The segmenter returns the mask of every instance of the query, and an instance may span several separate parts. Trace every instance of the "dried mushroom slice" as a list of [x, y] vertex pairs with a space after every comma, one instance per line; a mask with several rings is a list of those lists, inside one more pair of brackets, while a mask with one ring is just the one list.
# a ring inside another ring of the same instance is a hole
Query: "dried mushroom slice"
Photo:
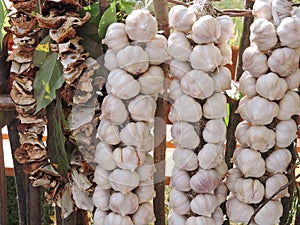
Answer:
[[40, 123], [44, 121], [45, 119], [38, 116], [23, 116], [19, 114], [17, 117], [20, 121], [21, 123], [25, 124]]
[[38, 161], [32, 162], [28, 162], [23, 165], [23, 170], [25, 174], [29, 174], [36, 173], [34, 172], [42, 166], [48, 163], [47, 160], [43, 160], [45, 161]]
[[11, 92], [10, 94], [12, 99], [15, 104], [24, 106], [27, 105], [31, 105], [35, 103], [36, 101], [36, 99], [32, 96], [34, 95], [28, 94], [15, 82], [13, 86], [12, 87]]
[[35, 28], [37, 24], [37, 20], [32, 16], [23, 12], [19, 11], [18, 12], [14, 12], [8, 15], [10, 17], [9, 22], [9, 24], [12, 26], [3, 28], [8, 32], [13, 34], [18, 38], [20, 38], [27, 35], [28, 34]]
[[33, 36], [24, 36], [22, 37], [18, 37], [20, 38], [16, 37], [14, 40], [14, 43], [19, 46], [24, 46], [28, 48], [34, 47], [36, 44], [36, 38]]
[[77, 105], [88, 103], [90, 101], [92, 97], [92, 93], [88, 92], [83, 92], [80, 91], [76, 92], [76, 94], [73, 99], [73, 103], [75, 104], [79, 104]]
[[51, 38], [52, 39], [58, 43], [60, 43], [66, 40], [67, 39], [71, 39], [76, 37], [76, 31], [73, 27], [69, 27], [68, 29], [63, 28], [65, 27], [61, 27], [56, 30], [57, 29], [50, 29], [50, 30], [49, 34]]
[[42, 6], [42, 11], [43, 15], [49, 15], [53, 9], [61, 9], [59, 10], [55, 10], [56, 12], [55, 16], [56, 15], [63, 15], [67, 13], [68, 12], [76, 12], [81, 6], [77, 1], [73, 0], [60, 0], [56, 1], [52, 0], [45, 0]]
[[29, 0], [27, 1], [11, 1], [13, 2], [13, 6], [16, 10], [20, 11], [31, 12], [35, 10], [37, 6], [37, 1], [35, 0]]
[[13, 83], [14, 87], [16, 85], [18, 85], [18, 87], [22, 88], [25, 92], [29, 93], [33, 92], [33, 80], [28, 77], [23, 77], [21, 80], [19, 76], [17, 76], [14, 81]]
[[46, 124], [44, 120], [43, 122], [39, 123], [29, 124], [19, 124], [17, 128], [19, 132], [26, 133], [24, 132], [29, 132], [34, 133], [38, 135], [42, 135], [44, 133]]
[[72, 110], [69, 116], [68, 120], [70, 128], [70, 129], [74, 130], [79, 128], [85, 124], [88, 123], [92, 122], [93, 119], [95, 114], [95, 107], [87, 107], [76, 106], [72, 107]]
[[55, 44], [51, 44], [50, 46], [52, 51], [59, 52], [60, 55], [62, 56], [63, 53], [67, 53], [80, 54], [85, 52], [85, 50], [82, 45], [79, 44], [79, 41], [83, 39], [77, 36], [73, 39], [72, 39], [65, 43]]
[[15, 152], [14, 151], [14, 156], [17, 161], [22, 164], [26, 163], [28, 161], [29, 157], [27, 151], [22, 148], [17, 148]]
[[73, 130], [71, 135], [70, 136], [71, 139], [75, 141], [73, 142], [79, 146], [82, 144], [88, 146], [92, 144], [93, 140], [93, 135], [95, 128], [94, 130], [94, 125], [91, 123], [87, 123], [77, 129]]
[[39, 146], [31, 145], [30, 146], [27, 150], [28, 155], [29, 159], [27, 160], [34, 161], [43, 160], [47, 158], [47, 152], [45, 148], [40, 148]]
[[63, 74], [65, 82], [70, 85], [74, 83], [74, 82], [83, 72], [87, 67], [85, 63], [84, 63], [80, 64], [80, 65], [76, 67], [72, 67], [72, 70], [70, 71], [64, 71], [64, 74]]
[[33, 114], [34, 114], [34, 113], [36, 109], [36, 103], [33, 104], [24, 106], [20, 105], [16, 105], [16, 112], [24, 117], [29, 116]]
[[35, 73], [36, 72], [32, 69], [35, 68], [34, 64], [32, 62], [26, 63], [19, 63], [15, 61], [12, 61], [11, 70], [11, 75], [14, 77], [15, 74], [19, 75], [20, 74], [32, 77], [33, 77]]
[[7, 61], [15, 61], [19, 63], [28, 63], [32, 62], [33, 58], [33, 54], [34, 48], [32, 47], [18, 46], [18, 48], [13, 51], [11, 55], [7, 58]]
[[59, 16], [51, 15], [47, 17], [43, 17], [42, 15], [38, 14], [37, 13], [36, 18], [40, 27], [45, 28], [52, 29], [56, 29], [60, 27], [67, 19], [67, 16]]
[[62, 55], [64, 56], [59, 57], [59, 59], [62, 64], [64, 72], [71, 71], [75, 68], [79, 66], [80, 64], [84, 63], [85, 59], [88, 57], [88, 53], [84, 53], [78, 54], [74, 53], [71, 53], [67, 54]]

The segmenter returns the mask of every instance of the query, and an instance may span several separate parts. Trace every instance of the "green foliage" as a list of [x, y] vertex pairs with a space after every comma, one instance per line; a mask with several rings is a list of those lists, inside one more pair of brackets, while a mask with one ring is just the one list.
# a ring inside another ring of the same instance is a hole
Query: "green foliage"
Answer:
[[60, 88], [64, 82], [62, 74], [62, 67], [61, 63], [57, 60], [57, 53], [51, 53], [47, 58], [40, 68], [36, 75], [34, 82], [34, 93], [35, 97], [37, 100], [36, 112], [38, 112], [42, 109], [44, 108], [52, 102], [56, 97], [56, 90]]
[[67, 153], [65, 146], [65, 139], [62, 128], [62, 125], [67, 123], [66, 122], [62, 109], [61, 101], [59, 100], [57, 101], [53, 101], [47, 108], [47, 119], [52, 122], [47, 124], [48, 135], [47, 139], [47, 143], [48, 149], [47, 154], [52, 164], [56, 164], [58, 172], [66, 177], [68, 171], [70, 167], [70, 157]]
[[3, 28], [7, 22], [7, 20], [6, 16], [8, 13], [9, 12], [5, 3], [4, 0], [0, 0], [0, 50], [2, 46], [2, 41], [5, 34], [4, 30], [3, 29]]
[[39, 44], [34, 51], [33, 56], [33, 62], [36, 66], [40, 67], [45, 62], [47, 58], [50, 53], [49, 45], [50, 43], [50, 37], [48, 34]]
[[101, 16], [100, 15], [99, 7], [99, 3], [97, 2], [93, 4], [85, 7], [83, 9], [81, 12], [81, 16], [82, 16], [86, 13], [83, 12], [89, 12], [91, 15], [91, 19], [90, 17], [89, 23], [91, 23], [97, 26], [98, 26], [98, 25], [100, 21]]
[[109, 25], [115, 22], [117, 22], [117, 15], [116, 2], [115, 0], [111, 2], [110, 6], [106, 9], [101, 18], [98, 29], [99, 36], [102, 40], [105, 36], [105, 34], [107, 29]]

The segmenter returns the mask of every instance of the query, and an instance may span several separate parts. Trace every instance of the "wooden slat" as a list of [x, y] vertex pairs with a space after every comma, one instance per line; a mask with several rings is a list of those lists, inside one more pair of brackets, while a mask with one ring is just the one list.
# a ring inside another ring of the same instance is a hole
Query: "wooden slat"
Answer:
[[13, 110], [15, 109], [15, 105], [12, 100], [10, 96], [8, 95], [0, 95], [0, 110]]
[[4, 159], [3, 148], [2, 137], [2, 133], [0, 129], [0, 188], [0, 209], [1, 207], [0, 216], [0, 224], [2, 225], [6, 225], [6, 208], [7, 210], [6, 203], [6, 183], [5, 170]]

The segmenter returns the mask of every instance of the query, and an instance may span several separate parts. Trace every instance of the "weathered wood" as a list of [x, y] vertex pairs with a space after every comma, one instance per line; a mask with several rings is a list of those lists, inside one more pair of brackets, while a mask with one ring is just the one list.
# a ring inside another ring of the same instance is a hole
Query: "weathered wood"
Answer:
[[27, 224], [30, 225], [40, 225], [42, 221], [41, 220], [42, 216], [41, 215], [41, 194], [40, 187], [33, 187], [30, 180], [27, 177], [26, 182], [26, 186], [27, 190], [26, 201], [27, 221]]
[[110, 1], [108, 0], [99, 0], [99, 6], [100, 16], [102, 16], [105, 11], [109, 6], [110, 5]]
[[5, 171], [4, 158], [3, 147], [2, 136], [2, 132], [0, 129], [0, 188], [0, 209], [1, 207], [0, 216], [0, 224], [2, 225], [6, 225], [7, 204], [6, 203], [6, 182]]
[[0, 95], [0, 110], [4, 110], [5, 111], [15, 109], [15, 105], [12, 100], [10, 96], [5, 94], [6, 95]]
[[[156, 218], [155, 225], [165, 225], [165, 207], [164, 203], [165, 191], [165, 167], [166, 145], [166, 132], [167, 110], [167, 105], [166, 88], [167, 83], [168, 82], [164, 82], [165, 87], [165, 94], [159, 97], [157, 101], [157, 107], [155, 115], [155, 126], [154, 135], [155, 133], [154, 142], [155, 146], [154, 153], [154, 160], [156, 167], [156, 174], [155, 172], [154, 177], [156, 196], [154, 199], [154, 211]], [[163, 32], [164, 36], [168, 37], [170, 33], [168, 22], [168, 4], [167, 0], [153, 0], [155, 15], [158, 22], [158, 29]], [[168, 77], [168, 65], [164, 64], [163, 68], [165, 75], [166, 81]]]

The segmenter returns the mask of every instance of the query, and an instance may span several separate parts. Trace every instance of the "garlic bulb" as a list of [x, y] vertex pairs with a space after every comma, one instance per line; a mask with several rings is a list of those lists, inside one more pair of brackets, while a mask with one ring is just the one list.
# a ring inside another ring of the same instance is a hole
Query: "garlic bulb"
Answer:
[[206, 144], [205, 144], [198, 154], [198, 159], [200, 168], [206, 169], [206, 170], [214, 168], [218, 166], [224, 159], [224, 146], [220, 144], [216, 144], [208, 143]]
[[156, 170], [154, 163], [154, 159], [153, 158], [150, 154], [146, 154], [146, 157], [144, 163], [136, 169], [136, 173], [138, 174], [140, 182], [141, 181], [145, 181], [152, 177]]
[[189, 63], [187, 62], [174, 59], [173, 59], [169, 62], [170, 70], [170, 77], [178, 79], [182, 79], [185, 75], [187, 73], [192, 70], [192, 69]]
[[217, 45], [217, 46], [220, 51], [222, 58], [220, 65], [223, 66], [228, 64], [231, 65], [233, 64], [232, 59], [232, 49], [228, 42], [224, 42]]
[[243, 121], [239, 123], [236, 128], [235, 135], [236, 138], [238, 142], [241, 146], [247, 146], [247, 137], [246, 133], [250, 127], [250, 125], [247, 121]]
[[199, 144], [200, 143], [200, 139], [196, 132], [195, 132], [194, 128], [191, 124], [184, 122], [175, 122], [172, 127], [171, 129], [171, 133], [173, 140], [174, 143], [177, 147], [182, 148], [192, 149], [196, 148]]
[[271, 173], [286, 173], [292, 158], [292, 156], [291, 152], [287, 149], [278, 149], [274, 151], [266, 158], [266, 170]]
[[133, 119], [136, 121], [149, 121], [153, 119], [154, 117], [155, 112], [156, 108], [156, 103], [154, 99], [149, 95], [138, 95], [137, 97], [130, 102], [128, 106], [128, 110], [132, 119]]
[[171, 207], [175, 213], [180, 215], [184, 215], [190, 212], [190, 201], [187, 195], [183, 192], [179, 191], [175, 189], [172, 189], [170, 193], [170, 196], [169, 207]]
[[228, 116], [227, 115], [227, 109], [226, 105], [227, 103], [225, 95], [224, 95], [221, 93], [214, 93], [213, 95], [209, 97], [203, 105], [203, 116], [208, 119], [216, 119], [224, 117]]
[[223, 160], [218, 166], [213, 169], [221, 176], [219, 177], [225, 178], [226, 174], [227, 176], [228, 168], [226, 162]]
[[242, 179], [243, 175], [239, 168], [235, 167], [231, 169], [228, 172], [227, 180], [226, 181], [226, 185], [230, 191], [236, 190], [235, 189], [235, 183], [240, 179]]
[[254, 209], [249, 205], [240, 201], [236, 198], [235, 197], [231, 197], [226, 203], [227, 214], [230, 220], [239, 223], [248, 223], [248, 222], [253, 214], [254, 214]]
[[104, 223], [106, 225], [117, 225], [115, 224], [122, 225], [133, 225], [133, 223], [129, 216], [123, 216], [119, 214], [113, 212], [109, 213], [105, 218]]
[[117, 166], [113, 159], [113, 155], [112, 147], [109, 145], [99, 142], [96, 147], [95, 156], [95, 161], [102, 167], [107, 170], [112, 170], [116, 168]]
[[222, 67], [218, 67], [212, 74], [211, 77], [213, 78], [214, 82], [214, 92], [223, 92], [223, 91], [231, 89], [231, 74], [230, 70], [226, 67], [220, 66]]
[[214, 70], [221, 64], [222, 60], [221, 52], [220, 51], [215, 45], [211, 44], [206, 44], [208, 45], [198, 45], [194, 47], [192, 52], [190, 55], [190, 60], [192, 68], [196, 70], [201, 70], [205, 72], [209, 72]]
[[110, 71], [111, 71], [118, 68], [118, 64], [116, 56], [116, 52], [111, 49], [108, 49], [104, 55], [104, 64], [105, 68], [106, 68]]
[[133, 220], [134, 225], [143, 225], [148, 224], [151, 222], [155, 221], [155, 216], [153, 210], [153, 206], [149, 203], [144, 203], [140, 205], [138, 209], [132, 217], [132, 222]]
[[112, 94], [117, 97], [123, 99], [129, 99], [136, 96], [140, 91], [140, 87], [139, 82], [135, 80], [132, 76], [125, 71], [121, 69], [115, 69], [110, 72], [108, 76], [106, 84], [106, 88], [107, 92]]
[[185, 216], [179, 215], [178, 214], [173, 211], [175, 210], [171, 210], [168, 217], [168, 224], [171, 225], [181, 225], [186, 224], [186, 222], [187, 218]]
[[240, 114], [243, 119], [248, 121], [252, 123], [254, 125], [266, 125], [272, 122], [273, 118], [277, 116], [279, 111], [279, 106], [274, 102], [269, 101], [266, 99], [259, 96], [258, 96], [253, 97], [253, 98], [243, 102], [241, 100], [239, 106], [236, 112]]
[[200, 70], [193, 70], [189, 72], [181, 79], [181, 86], [184, 93], [190, 96], [195, 98], [204, 99], [212, 95], [214, 91], [214, 82], [212, 78], [206, 73]]
[[101, 106], [101, 110], [102, 114], [101, 113], [100, 120], [105, 119], [109, 121], [113, 124], [116, 125], [120, 125], [123, 123], [124, 123], [128, 116], [128, 113], [126, 108], [123, 102], [118, 98], [112, 95], [107, 95], [104, 99]]
[[247, 97], [251, 98], [257, 95], [258, 94], [256, 88], [256, 78], [249, 73], [249, 71], [244, 71], [242, 75], [239, 80], [239, 90], [242, 94], [247, 95]]
[[220, 38], [221, 34], [221, 26], [217, 19], [213, 17], [210, 15], [204, 15], [206, 16], [202, 16], [193, 24], [192, 29], [192, 39], [198, 44], [208, 44], [216, 42]]
[[215, 120], [210, 120], [207, 122], [203, 131], [203, 138], [206, 142], [215, 143], [219, 143], [225, 141], [226, 137], [226, 127], [225, 122], [221, 119], [213, 119]]
[[155, 193], [153, 181], [152, 179], [148, 179], [148, 180], [140, 182], [138, 187], [136, 188], [134, 192], [137, 196], [139, 201], [139, 204], [147, 202], [151, 200], [155, 195]]
[[167, 53], [167, 40], [163, 35], [157, 34], [151, 39], [152, 40], [147, 41], [145, 51], [148, 54], [149, 58], [149, 63], [152, 65], [158, 65], [170, 59], [171, 58]]
[[298, 93], [293, 91], [289, 91], [285, 93], [284, 97], [280, 100], [279, 105], [279, 112], [277, 116], [278, 119], [281, 120], [288, 120], [294, 115], [300, 115], [300, 98]]
[[221, 183], [214, 191], [214, 193], [216, 196], [218, 200], [219, 204], [220, 204], [226, 201], [227, 196], [228, 192], [227, 186], [223, 183]]
[[[300, 69], [297, 69], [297, 70], [286, 77], [285, 76], [285, 80], [286, 80], [288, 85], [288, 89], [294, 89], [299, 87], [300, 85]], [[300, 58], [300, 55], [299, 56]]]
[[160, 67], [156, 66], [151, 66], [144, 74], [139, 77], [138, 81], [140, 85], [140, 90], [142, 94], [145, 94], [154, 95], [158, 93], [160, 93], [162, 94], [164, 90], [164, 73], [162, 69]]
[[123, 148], [116, 148], [113, 153], [112, 155], [115, 162], [119, 168], [126, 170], [134, 171], [137, 167], [143, 163], [146, 157], [144, 153], [142, 152], [138, 152], [134, 147], [130, 146], [127, 146]]
[[138, 197], [134, 194], [130, 192], [126, 194], [123, 194], [119, 192], [118, 192], [111, 194], [109, 206], [112, 211], [117, 213], [123, 216], [125, 216], [129, 214], [132, 214], [136, 212], [139, 206]]
[[283, 77], [285, 77], [296, 71], [299, 67], [299, 57], [295, 51], [295, 50], [285, 47], [283, 48], [279, 48], [274, 50], [268, 59], [268, 65], [270, 68], [272, 72], [274, 72]]
[[224, 16], [219, 16], [216, 18], [219, 23], [221, 26], [221, 34], [218, 40], [216, 41], [219, 43], [224, 43], [228, 41], [232, 38], [234, 38], [234, 25], [235, 27], [233, 20], [227, 15], [222, 15]]
[[270, 149], [275, 145], [275, 133], [273, 130], [269, 129], [265, 126], [251, 126], [246, 132], [246, 136], [247, 146], [248, 146], [252, 149], [257, 150], [263, 153], [264, 152], [266, 152]]
[[210, 169], [212, 170], [199, 170], [196, 174], [191, 177], [190, 181], [190, 185], [193, 191], [194, 191], [201, 194], [206, 193], [213, 193], [213, 192], [218, 186], [221, 182], [221, 178], [218, 173], [214, 170]]
[[108, 46], [108, 48], [109, 48], [116, 52], [123, 48], [129, 44], [128, 38], [125, 31], [125, 24], [121, 23], [112, 23], [107, 29], [105, 37], [102, 42]]
[[213, 219], [209, 217], [203, 216], [191, 216], [193, 217], [189, 217], [186, 221], [185, 225], [205, 225], [207, 224], [212, 225], [216, 225]]
[[264, 175], [265, 171], [265, 162], [262, 157], [260, 153], [254, 150], [246, 148], [234, 153], [234, 159], [233, 157], [234, 162], [241, 171], [245, 176], [246, 177], [260, 177]]
[[172, 170], [172, 174], [170, 179], [170, 183], [172, 187], [179, 191], [183, 191], [186, 192], [191, 190], [190, 183], [190, 177], [187, 171], [182, 169], [180, 169], [176, 167], [175, 166]]
[[120, 143], [121, 140], [120, 139], [118, 126], [114, 125], [110, 122], [107, 120], [103, 119], [102, 121], [101, 119], [97, 132], [96, 137], [100, 139], [104, 144], [116, 145]]
[[183, 96], [178, 97], [172, 105], [168, 116], [170, 121], [174, 123], [175, 122], [179, 121], [190, 122], [196, 122], [200, 120], [202, 116], [202, 109], [201, 105], [192, 98], [186, 95], [181, 95]]
[[244, 52], [242, 57], [243, 65], [243, 70], [246, 70], [250, 72], [250, 74], [254, 76], [255, 77], [257, 77], [267, 72], [269, 68], [268, 67], [267, 56], [257, 49], [257, 47], [253, 46], [249, 46], [251, 47], [246, 48]]
[[271, 20], [272, 18], [272, 1], [270, 0], [257, 0], [254, 2], [253, 9], [253, 14], [259, 18], [264, 18], [268, 20]]
[[99, 165], [97, 165], [95, 169], [94, 176], [94, 177], [93, 181], [99, 186], [103, 189], [109, 189], [111, 188], [110, 183], [108, 178], [110, 174], [111, 173], [107, 170], [103, 168]]
[[96, 209], [95, 213], [94, 211], [94, 225], [104, 225], [104, 221], [106, 216], [107, 216], [107, 212], [103, 211], [99, 209]]
[[168, 39], [168, 54], [174, 58], [175, 59], [182, 61], [187, 61], [192, 51], [192, 47], [190, 43], [186, 37], [185, 33], [179, 32], [180, 31], [176, 31], [172, 33], [171, 33]]
[[272, 200], [268, 202], [267, 202], [265, 206], [259, 211], [258, 212], [254, 218], [254, 220], [257, 224], [262, 225], [270, 225], [277, 224], [280, 222], [280, 218], [283, 212], [283, 207], [280, 201]]
[[264, 18], [258, 18], [251, 24], [250, 29], [250, 41], [256, 44], [259, 50], [263, 51], [267, 51], [273, 48], [277, 43], [277, 36], [274, 24], [266, 19]]
[[181, 87], [180, 81], [176, 79], [175, 79], [171, 81], [169, 87], [169, 97], [173, 100], [175, 100], [184, 94]]
[[245, 203], [249, 204], [253, 204], [258, 203], [262, 201], [265, 194], [265, 189], [263, 185], [259, 180], [255, 179], [251, 179], [247, 178], [249, 179], [239, 179], [237, 180], [233, 191], [232, 192], [237, 199]]
[[[266, 186], [265, 197], [268, 198], [269, 198], [275, 194], [279, 189], [280, 188], [288, 183], [289, 181], [286, 175], [282, 174], [278, 173], [280, 174], [275, 174], [267, 179], [266, 182]], [[285, 197], [289, 197], [290, 195], [288, 191], [288, 187], [286, 187], [283, 191], [279, 192], [276, 196], [273, 197], [273, 200], [277, 200], [280, 198]]]
[[139, 177], [137, 173], [136, 172], [126, 171], [128, 170], [115, 169], [109, 176], [109, 181], [110, 179], [111, 186], [115, 191], [119, 191], [124, 194], [126, 194], [137, 187], [139, 183]]
[[117, 54], [117, 59], [119, 67], [134, 75], [140, 74], [145, 72], [148, 68], [149, 64], [149, 57], [145, 51], [139, 46], [127, 46], [119, 51]]
[[176, 5], [170, 9], [168, 17], [169, 19], [169, 25], [175, 29], [179, 31], [187, 32], [187, 31], [191, 30], [192, 26], [196, 20], [196, 16], [194, 12], [191, 9], [181, 5]]
[[212, 218], [214, 219], [215, 225], [222, 225], [224, 221], [224, 215], [222, 209], [219, 207], [218, 206], [214, 212], [213, 211]]
[[193, 198], [190, 205], [192, 212], [196, 213], [201, 216], [204, 216], [211, 217], [212, 213], [214, 212], [218, 205], [218, 201], [216, 196], [212, 194], [199, 194], [194, 198]]
[[282, 0], [273, 0], [272, 3], [272, 14], [274, 22], [274, 23], [277, 27], [285, 17], [289, 17], [291, 15], [292, 11], [292, 4], [290, 1]]
[[283, 19], [277, 28], [277, 33], [279, 37], [281, 44], [290, 48], [295, 48], [299, 46], [300, 46], [300, 28], [299, 30], [300, 24], [300, 18], [298, 17], [287, 17]]
[[177, 147], [173, 153], [173, 159], [175, 163], [175, 166], [181, 169], [188, 171], [192, 171], [198, 168], [198, 163], [197, 156], [192, 150], [186, 149], [181, 149]]
[[109, 190], [103, 189], [100, 187], [98, 186], [97, 185], [93, 194], [93, 201], [95, 206], [99, 209], [103, 211], [105, 211], [109, 209], [109, 200], [110, 196], [109, 194]]
[[288, 86], [286, 80], [271, 72], [270, 73], [262, 75], [257, 79], [256, 85], [256, 89], [259, 94], [263, 97], [267, 98], [267, 99], [272, 101], [275, 100], [280, 100], [284, 95], [284, 94], [287, 90]]
[[131, 12], [127, 17], [125, 23], [125, 30], [131, 40], [143, 42], [141, 41], [148, 41], [152, 39], [156, 34], [158, 30], [157, 26], [157, 22], [155, 18], [152, 16], [148, 10], [140, 9], [136, 9]]
[[291, 119], [287, 120], [285, 120], [281, 121], [277, 124], [275, 129], [276, 139], [276, 146], [280, 148], [285, 148], [289, 146], [297, 137], [296, 133], [297, 131], [297, 126], [295, 122]]

